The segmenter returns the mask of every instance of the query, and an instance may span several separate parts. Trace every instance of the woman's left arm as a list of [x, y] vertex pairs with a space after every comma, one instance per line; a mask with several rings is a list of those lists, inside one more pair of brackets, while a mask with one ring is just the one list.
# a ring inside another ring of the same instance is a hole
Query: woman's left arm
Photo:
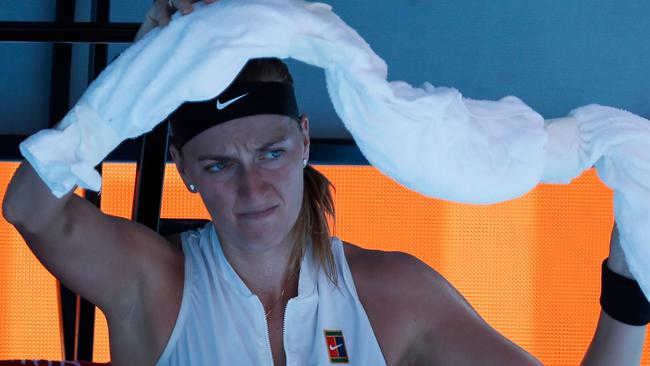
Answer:
[[[405, 313], [418, 321], [403, 320], [397, 324], [409, 324], [418, 326], [419, 331], [414, 333], [412, 344], [412, 353], [418, 355], [418, 360], [425, 364], [535, 365], [542, 364], [523, 349], [506, 338], [489, 325], [472, 307], [456, 289], [439, 274], [415, 258], [404, 261], [393, 261], [392, 265], [382, 266], [384, 272], [391, 272], [390, 278], [395, 279], [399, 286], [391, 286], [393, 295], [388, 298], [401, 299], [402, 303], [390, 307], [398, 309], [408, 309]], [[581, 364], [586, 365], [639, 365], [643, 348], [646, 326], [634, 326], [617, 321], [602, 310], [595, 334]], [[610, 245], [610, 255], [607, 262], [608, 267], [614, 272], [625, 277], [632, 278], [623, 256], [616, 227], [613, 227]], [[382, 283], [389, 283], [389, 278], [383, 278]]]
[[[582, 365], [639, 365], [641, 360], [646, 330], [646, 326], [629, 325], [616, 320], [602, 310], [601, 311], [595, 334], [582, 362]], [[632, 279], [633, 277], [629, 270], [624, 258], [623, 252], [620, 244], [618, 232], [616, 225], [614, 223], [610, 243], [610, 254], [607, 261], [607, 265], [610, 270], [622, 276]]]

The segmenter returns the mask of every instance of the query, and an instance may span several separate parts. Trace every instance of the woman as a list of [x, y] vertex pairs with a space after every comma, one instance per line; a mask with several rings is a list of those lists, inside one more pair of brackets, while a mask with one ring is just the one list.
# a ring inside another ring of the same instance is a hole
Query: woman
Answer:
[[[442, 276], [415, 258], [401, 253], [372, 252], [330, 237], [327, 221], [335, 216], [327, 179], [309, 166], [309, 120], [297, 112], [290, 74], [279, 60], [265, 59], [250, 61], [231, 86], [219, 96], [206, 103], [186, 104], [171, 115], [173, 136], [170, 152], [189, 191], [200, 195], [212, 219], [204, 229], [182, 234], [180, 246], [136, 223], [105, 215], [71, 192], [56, 200], [28, 163], [23, 163], [10, 183], [3, 205], [4, 216], [15, 226], [44, 265], [66, 285], [100, 307], [108, 319], [113, 365], [152, 364], [324, 364], [348, 362], [361, 365], [539, 364], [537, 360], [489, 326]], [[584, 364], [636, 364], [640, 357], [646, 327], [623, 324], [603, 312]], [[155, 2], [138, 34], [139, 38], [157, 24], [164, 25], [175, 8], [186, 14], [192, 9], [189, 1]], [[608, 268], [629, 277], [614, 230]]]

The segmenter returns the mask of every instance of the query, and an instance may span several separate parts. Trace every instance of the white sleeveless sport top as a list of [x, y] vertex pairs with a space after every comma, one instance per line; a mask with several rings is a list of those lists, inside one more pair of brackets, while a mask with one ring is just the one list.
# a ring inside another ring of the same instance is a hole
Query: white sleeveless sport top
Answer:
[[[263, 305], [238, 276], [225, 257], [213, 226], [211, 222], [197, 231], [189, 231], [182, 234], [182, 246], [185, 257], [185, 276], [182, 300], [178, 316], [170, 338], [156, 365], [273, 365], [273, 361]], [[332, 248], [338, 274], [338, 288], [333, 285], [320, 267], [315, 265], [310, 245], [301, 264], [297, 297], [290, 299], [286, 307], [284, 325], [284, 345], [287, 365], [327, 365], [341, 363], [357, 365], [386, 365], [385, 361], [364, 309], [358, 297], [344, 253], [342, 243], [337, 237], [332, 237]]]

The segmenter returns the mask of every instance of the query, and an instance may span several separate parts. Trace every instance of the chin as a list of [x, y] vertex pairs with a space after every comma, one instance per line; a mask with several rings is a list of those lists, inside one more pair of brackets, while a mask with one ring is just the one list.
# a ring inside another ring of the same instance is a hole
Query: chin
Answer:
[[241, 233], [240, 236], [244, 242], [254, 245], [266, 245], [278, 243], [284, 239], [287, 234], [284, 230], [280, 231], [279, 229], [285, 226], [276, 222], [267, 222], [265, 223], [256, 223], [258, 224], [251, 223], [240, 226]]

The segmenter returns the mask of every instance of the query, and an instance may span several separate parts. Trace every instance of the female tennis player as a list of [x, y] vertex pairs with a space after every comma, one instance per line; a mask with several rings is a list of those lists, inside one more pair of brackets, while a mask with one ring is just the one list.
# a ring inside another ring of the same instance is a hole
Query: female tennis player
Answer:
[[[170, 153], [188, 190], [199, 195], [212, 219], [204, 228], [167, 239], [135, 222], [104, 214], [71, 191], [57, 200], [28, 163], [23, 162], [10, 183], [3, 205], [4, 217], [15, 226], [38, 258], [61, 282], [97, 305], [108, 318], [112, 364], [117, 365], [326, 365], [338, 362], [359, 365], [537, 365], [539, 361], [486, 323], [455, 288], [436, 271], [406, 253], [366, 250], [331, 236], [329, 221], [335, 220], [330, 181], [308, 164], [310, 151], [309, 120], [299, 109], [294, 95], [293, 80], [285, 64], [277, 59], [252, 59], [223, 93], [208, 101], [182, 104], [170, 117], [172, 134]], [[608, 286], [602, 296], [609, 312], [601, 312], [594, 338], [584, 358], [584, 365], [638, 365], [641, 356], [647, 320], [644, 296], [620, 298], [634, 282], [625, 262], [614, 227], [608, 260], [603, 267]], [[156, 1], [137, 35], [141, 37], [157, 25], [164, 26], [174, 11], [191, 12], [191, 1]]]

